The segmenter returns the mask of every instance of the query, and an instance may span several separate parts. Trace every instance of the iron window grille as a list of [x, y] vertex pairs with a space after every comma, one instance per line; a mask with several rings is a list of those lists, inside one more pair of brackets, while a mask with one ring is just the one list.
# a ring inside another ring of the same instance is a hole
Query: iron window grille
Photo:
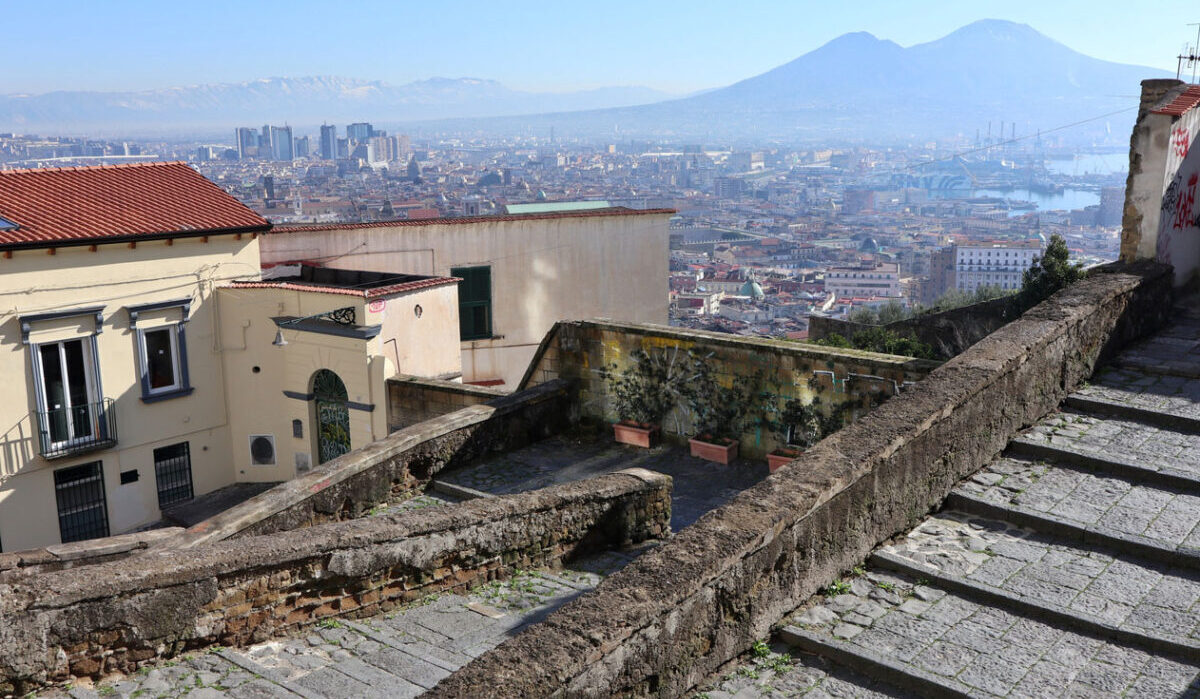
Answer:
[[54, 477], [61, 541], [66, 543], [104, 537], [109, 534], [105, 491], [101, 461], [55, 470]]
[[180, 502], [190, 500], [194, 497], [190, 459], [190, 447], [188, 441], [154, 449], [153, 454], [159, 506], [160, 510]]

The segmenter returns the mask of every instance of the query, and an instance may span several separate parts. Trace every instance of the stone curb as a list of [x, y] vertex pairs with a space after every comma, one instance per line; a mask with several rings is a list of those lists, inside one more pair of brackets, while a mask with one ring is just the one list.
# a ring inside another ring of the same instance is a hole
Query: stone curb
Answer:
[[1200, 491], [1200, 480], [1191, 475], [1172, 470], [1151, 470], [1139, 465], [1134, 461], [1110, 457], [1106, 458], [1037, 443], [1023, 438], [1017, 438], [1010, 442], [1007, 453], [1024, 458], [1069, 464], [1105, 473], [1140, 484], [1191, 492]]
[[820, 655], [851, 670], [902, 689], [914, 692], [917, 696], [935, 699], [966, 699], [971, 696], [970, 687], [961, 683], [943, 678], [915, 667], [905, 665], [851, 644], [827, 638], [792, 625], [788, 625], [778, 630], [775, 635], [782, 641], [803, 651]]
[[1200, 550], [1170, 548], [1145, 538], [1132, 536], [1105, 529], [1085, 527], [1056, 516], [1015, 507], [998, 505], [954, 490], [947, 498], [943, 507], [947, 510], [957, 510], [986, 518], [1004, 521], [1044, 533], [1054, 535], [1136, 557], [1158, 564], [1200, 571]]
[[1176, 639], [1155, 633], [1125, 629], [1088, 614], [1070, 610], [1062, 606], [1030, 600], [997, 587], [976, 582], [960, 576], [944, 574], [937, 569], [886, 551], [875, 551], [868, 560], [874, 565], [934, 582], [939, 588], [973, 598], [989, 606], [997, 606], [1034, 620], [1064, 625], [1102, 640], [1111, 640], [1145, 649], [1173, 654], [1192, 662], [1200, 659], [1200, 643], [1189, 639]]
[[1174, 376], [1182, 378], [1195, 379], [1200, 378], [1200, 369], [1193, 364], [1180, 362], [1171, 362], [1163, 364], [1159, 364], [1142, 360], [1118, 359], [1111, 364], [1117, 367], [1137, 371], [1143, 373], [1164, 376]]
[[430, 488], [434, 491], [446, 495], [466, 500], [470, 500], [486, 498], [495, 498], [493, 494], [467, 487], [435, 479], [430, 481]]
[[1195, 433], [1200, 432], [1200, 419], [1167, 412], [1162, 412], [1102, 398], [1074, 394], [1067, 397], [1064, 401], [1065, 406], [1090, 414], [1129, 420], [1167, 429]]

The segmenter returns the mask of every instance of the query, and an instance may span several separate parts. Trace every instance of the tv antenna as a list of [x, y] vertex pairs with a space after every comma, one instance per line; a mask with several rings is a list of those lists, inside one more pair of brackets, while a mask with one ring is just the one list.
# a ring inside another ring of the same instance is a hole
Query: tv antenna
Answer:
[[1197, 34], [1196, 43], [1185, 46], [1183, 52], [1177, 58], [1177, 74], [1176, 79], [1180, 79], [1182, 71], [1186, 66], [1192, 68], [1192, 75], [1191, 82], [1196, 84], [1197, 74], [1197, 67], [1200, 66], [1200, 39], [1200, 23], [1190, 23], [1185, 26], [1193, 27], [1197, 27]]

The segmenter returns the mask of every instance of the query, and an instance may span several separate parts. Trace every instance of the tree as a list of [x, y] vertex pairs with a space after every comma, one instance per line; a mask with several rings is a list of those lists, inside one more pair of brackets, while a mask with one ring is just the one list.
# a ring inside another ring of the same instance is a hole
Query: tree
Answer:
[[901, 303], [897, 301], [890, 301], [877, 310], [879, 324], [883, 325], [907, 319], [910, 315]]
[[1064, 239], [1060, 235], [1052, 234], [1043, 255], [1035, 257], [1032, 266], [1024, 272], [1022, 288], [1020, 292], [1024, 304], [1028, 307], [1035, 305], [1059, 290], [1081, 279], [1085, 274], [1080, 263], [1071, 264], [1069, 260], [1070, 252]]

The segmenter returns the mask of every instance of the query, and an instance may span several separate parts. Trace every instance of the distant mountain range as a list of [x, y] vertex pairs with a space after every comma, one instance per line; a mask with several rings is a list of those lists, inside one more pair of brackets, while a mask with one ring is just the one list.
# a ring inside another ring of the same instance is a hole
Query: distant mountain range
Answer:
[[[1104, 61], [1078, 53], [1025, 25], [999, 20], [980, 20], [939, 39], [906, 48], [864, 32], [846, 34], [780, 67], [734, 84], [691, 97], [642, 106], [488, 121], [487, 128], [498, 131], [540, 130], [554, 124], [560, 134], [609, 134], [752, 142], [770, 141], [828, 143], [851, 141], [879, 143], [960, 135], [973, 139], [977, 128], [985, 135], [990, 121], [995, 137], [1003, 120], [1007, 137], [1015, 124], [1018, 137], [1118, 111], [1122, 113], [1046, 135], [1078, 143], [1127, 143], [1143, 79], [1174, 77], [1165, 71]], [[480, 128], [479, 121], [462, 120], [458, 128]]]
[[0, 96], [0, 130], [78, 133], [209, 130], [240, 124], [284, 123], [307, 124], [370, 121], [385, 125], [407, 124], [443, 130], [542, 133], [554, 126], [562, 136], [653, 137], [746, 141], [774, 140], [823, 142], [921, 139], [986, 131], [989, 120], [998, 135], [1001, 120], [1007, 136], [1015, 122], [1018, 136], [1126, 109], [1120, 114], [1059, 131], [1055, 136], [1079, 142], [1126, 142], [1138, 100], [1140, 79], [1171, 76], [1164, 71], [1103, 61], [1080, 54], [1023, 24], [983, 19], [932, 42], [904, 47], [864, 32], [846, 34], [782, 66], [729, 86], [677, 100], [647, 88], [623, 87], [559, 94], [520, 92], [489, 80], [436, 78], [400, 86], [342, 78], [274, 78], [239, 84], [206, 85], [127, 93], [63, 92]]
[[345, 123], [363, 121], [394, 123], [460, 117], [485, 117], [544, 112], [574, 111], [648, 103], [667, 98], [669, 94], [644, 87], [609, 87], [566, 93], [538, 93], [513, 90], [493, 80], [434, 78], [401, 85], [339, 77], [321, 77], [269, 78], [242, 83], [198, 85], [132, 92], [59, 91], [35, 95], [0, 95], [0, 131], [51, 133], [120, 133], [128, 136], [147, 131], [211, 131], [236, 125]]

